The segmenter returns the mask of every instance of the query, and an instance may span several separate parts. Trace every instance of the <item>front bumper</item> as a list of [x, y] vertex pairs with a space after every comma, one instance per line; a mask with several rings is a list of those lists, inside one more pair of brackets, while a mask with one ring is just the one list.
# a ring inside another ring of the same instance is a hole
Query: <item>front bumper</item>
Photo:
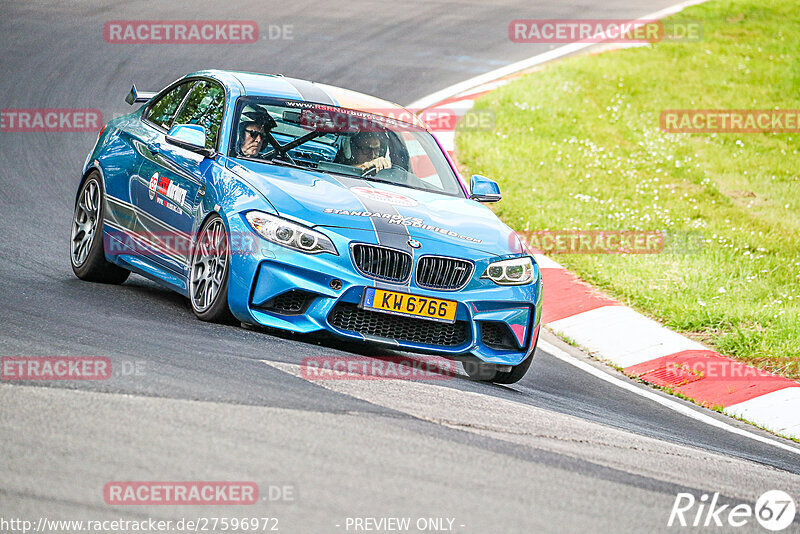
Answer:
[[[256, 246], [247, 254], [231, 255], [229, 286], [229, 306], [239, 321], [301, 333], [326, 331], [337, 337], [379, 344], [403, 350], [453, 357], [472, 355], [488, 363], [515, 365], [523, 361], [535, 346], [541, 314], [541, 279], [537, 268], [536, 282], [523, 286], [499, 286], [488, 280], [478, 279], [489, 262], [500, 258], [474, 259], [476, 266], [472, 279], [465, 288], [457, 291], [434, 291], [417, 287], [412, 273], [411, 282], [401, 285], [380, 283], [381, 288], [426, 297], [458, 301], [455, 325], [361, 309], [360, 305], [365, 288], [376, 286], [376, 281], [360, 274], [353, 265], [349, 253], [349, 244], [354, 238], [367, 243], [375, 243], [374, 237], [351, 230], [326, 228], [325, 233], [331, 238], [341, 255], [308, 255], [272, 244], [258, 237]], [[231, 233], [250, 231], [242, 217], [233, 216], [229, 222]], [[438, 250], [424, 252], [451, 255]]]

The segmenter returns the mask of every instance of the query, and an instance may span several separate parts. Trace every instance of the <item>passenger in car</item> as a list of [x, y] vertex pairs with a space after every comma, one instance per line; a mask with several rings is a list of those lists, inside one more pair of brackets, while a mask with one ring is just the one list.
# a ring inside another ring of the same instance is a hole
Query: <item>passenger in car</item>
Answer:
[[266, 144], [267, 138], [267, 130], [275, 125], [274, 119], [265, 111], [257, 109], [252, 106], [246, 106], [241, 115], [239, 127], [238, 150], [239, 154], [246, 157], [257, 157]]

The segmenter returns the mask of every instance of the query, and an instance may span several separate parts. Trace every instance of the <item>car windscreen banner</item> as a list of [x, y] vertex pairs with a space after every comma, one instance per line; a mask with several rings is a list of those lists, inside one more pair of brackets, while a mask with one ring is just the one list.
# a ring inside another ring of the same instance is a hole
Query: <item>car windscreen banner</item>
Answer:
[[[395, 131], [425, 131], [419, 124], [421, 119], [411, 111], [400, 108], [384, 107], [367, 110], [357, 110], [310, 102], [269, 98], [258, 98], [245, 101], [248, 105], [258, 104], [288, 108], [280, 118], [285, 122], [290, 122], [313, 131], [336, 134], [372, 131], [376, 132]], [[296, 109], [298, 113], [293, 113], [291, 109]]]

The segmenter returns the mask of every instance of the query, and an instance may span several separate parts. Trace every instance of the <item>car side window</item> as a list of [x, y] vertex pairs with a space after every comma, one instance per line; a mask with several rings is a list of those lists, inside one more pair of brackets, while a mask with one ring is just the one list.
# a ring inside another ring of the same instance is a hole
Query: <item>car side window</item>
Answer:
[[145, 119], [155, 124], [164, 128], [168, 128], [175, 113], [179, 106], [190, 89], [195, 82], [191, 82], [180, 84], [165, 94], [149, 107], [145, 115]]
[[206, 129], [207, 135], [206, 147], [215, 149], [224, 109], [225, 95], [224, 90], [219, 84], [202, 79], [195, 84], [171, 125], [184, 124], [194, 124], [202, 126]]

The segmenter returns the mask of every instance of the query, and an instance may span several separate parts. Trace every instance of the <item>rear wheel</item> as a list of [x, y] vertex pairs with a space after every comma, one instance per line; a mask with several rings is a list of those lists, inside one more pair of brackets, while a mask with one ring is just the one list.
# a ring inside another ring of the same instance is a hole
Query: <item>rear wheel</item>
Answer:
[[215, 214], [205, 222], [198, 236], [192, 255], [190, 277], [190, 299], [192, 308], [196, 316], [203, 321], [226, 322], [232, 319], [232, 315], [228, 306], [228, 292], [229, 246], [226, 229], [222, 218]]
[[78, 278], [88, 281], [113, 284], [122, 284], [128, 277], [131, 272], [109, 262], [105, 258], [103, 238], [104, 194], [100, 175], [96, 172], [91, 172], [84, 181], [79, 191], [72, 222], [70, 250], [71, 264], [73, 271]]

